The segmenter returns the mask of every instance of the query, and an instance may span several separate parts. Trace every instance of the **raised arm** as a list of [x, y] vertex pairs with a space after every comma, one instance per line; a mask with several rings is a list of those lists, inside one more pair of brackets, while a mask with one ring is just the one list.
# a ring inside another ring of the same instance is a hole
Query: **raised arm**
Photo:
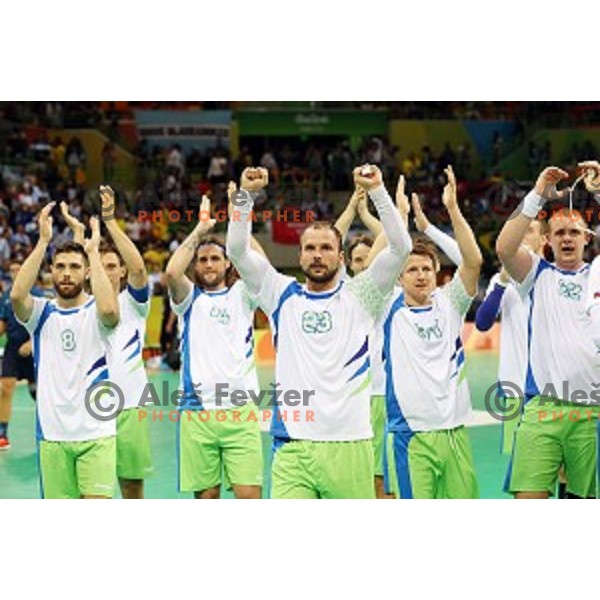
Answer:
[[562, 180], [568, 178], [568, 173], [556, 167], [548, 167], [541, 173], [536, 182], [535, 187], [525, 198], [520, 214], [508, 220], [503, 227], [496, 242], [496, 250], [499, 257], [509, 274], [515, 281], [522, 282], [532, 267], [532, 259], [530, 253], [522, 246], [522, 242], [531, 220], [537, 217], [539, 211], [547, 200], [562, 198], [568, 193], [568, 189], [558, 192], [555, 185]]
[[[228, 217], [231, 218], [232, 212], [234, 210], [233, 206], [232, 201], [237, 193], [237, 186], [234, 181], [230, 181], [228, 185]], [[250, 245], [252, 249], [259, 253], [263, 257], [267, 258], [266, 253], [260, 244], [252, 234], [250, 230]], [[251, 225], [252, 221], [249, 221], [248, 224], [249, 229], [251, 230]]]
[[335, 223], [335, 227], [341, 234], [343, 239], [345, 239], [349, 231], [356, 216], [359, 199], [361, 197], [366, 197], [366, 191], [362, 188], [355, 187], [355, 188], [349, 200], [347, 205]]
[[586, 161], [578, 164], [579, 169], [584, 170], [585, 174], [584, 181], [587, 191], [593, 194], [596, 201], [600, 203], [600, 161]]
[[193, 288], [193, 282], [185, 275], [186, 271], [194, 257], [201, 237], [213, 228], [215, 223], [214, 219], [210, 218], [210, 201], [208, 197], [203, 196], [200, 208], [200, 221], [180, 246], [175, 250], [168, 263], [166, 269], [166, 279], [170, 294], [175, 304], [180, 304], [189, 294]]
[[448, 211], [462, 259], [458, 271], [466, 291], [471, 297], [477, 293], [477, 284], [483, 262], [482, 255], [472, 230], [463, 216], [458, 205], [456, 180], [451, 165], [444, 170], [449, 180], [443, 191], [442, 201]]
[[481, 332], [487, 331], [491, 328], [500, 312], [502, 300], [509, 280], [508, 274], [503, 267], [499, 275], [494, 277], [487, 292], [484, 300], [479, 307], [476, 313], [475, 322], [476, 328]]
[[70, 214], [68, 206], [63, 200], [60, 204], [60, 209], [64, 219], [70, 229], [73, 233], [73, 241], [82, 245], [84, 244], [85, 230], [85, 225], [78, 220], [77, 218]]
[[397, 186], [396, 193], [396, 205], [399, 212], [406, 228], [408, 231], [409, 225], [408, 221], [410, 210], [410, 205], [408, 199], [408, 197], [405, 192], [405, 180], [404, 175], [400, 175]]
[[18, 320], [23, 323], [28, 321], [31, 315], [33, 308], [33, 299], [30, 293], [36, 282], [41, 267], [44, 260], [47, 249], [52, 237], [53, 218], [49, 215], [56, 202], [49, 202], [40, 212], [38, 220], [39, 228], [39, 240], [31, 253], [24, 262], [11, 288], [10, 297], [14, 312]]
[[260, 254], [250, 246], [251, 232], [248, 222], [252, 222], [249, 217], [253, 209], [255, 196], [268, 185], [268, 169], [262, 168], [246, 168], [243, 172], [241, 178], [241, 188], [233, 201], [234, 208], [230, 217], [227, 235], [227, 255], [252, 293], [256, 294], [260, 292], [262, 282], [269, 271], [275, 271], [266, 257]]
[[[408, 220], [410, 212], [410, 206], [408, 198], [405, 193], [405, 179], [403, 175], [400, 175], [397, 186], [396, 193], [396, 206], [404, 224], [408, 232]], [[368, 255], [367, 264], [370, 264], [375, 258], [387, 245], [387, 239], [382, 228], [380, 232], [376, 237], [373, 245]]]
[[357, 211], [359, 217], [365, 226], [366, 226], [375, 238], [383, 231], [380, 221], [371, 214], [368, 208], [366, 193], [359, 195]]
[[129, 285], [136, 290], [140, 290], [146, 288], [148, 279], [145, 264], [143, 258], [135, 244], [131, 241], [127, 235], [120, 227], [115, 217], [115, 207], [116, 199], [114, 191], [108, 186], [100, 186], [99, 192], [102, 204], [102, 217], [106, 227], [118, 251], [126, 265]]
[[100, 241], [100, 221], [95, 217], [90, 218], [90, 226], [92, 234], [90, 239], [84, 241], [84, 247], [88, 257], [90, 269], [90, 282], [91, 290], [96, 302], [96, 307], [98, 318], [106, 328], [112, 329], [118, 325], [119, 321], [119, 308], [118, 297], [102, 264], [99, 251]]
[[458, 244], [452, 237], [446, 234], [430, 222], [423, 211], [418, 194], [412, 193], [412, 203], [416, 227], [419, 232], [423, 233], [441, 249], [456, 266], [461, 265], [462, 258]]
[[392, 290], [412, 248], [412, 242], [407, 230], [383, 183], [381, 171], [377, 167], [371, 166], [357, 167], [354, 171], [355, 183], [367, 189], [375, 205], [388, 244], [377, 256], [366, 271], [384, 294], [388, 293]]

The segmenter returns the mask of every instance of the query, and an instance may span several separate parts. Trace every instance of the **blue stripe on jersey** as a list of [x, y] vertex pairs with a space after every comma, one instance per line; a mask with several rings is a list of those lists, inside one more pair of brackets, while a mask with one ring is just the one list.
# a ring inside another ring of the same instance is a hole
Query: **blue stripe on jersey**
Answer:
[[109, 376], [109, 374], [108, 369], [104, 369], [99, 375], [97, 375], [88, 387], [87, 389], [91, 388], [98, 383], [105, 380], [108, 380]]
[[129, 284], [127, 286], [127, 290], [132, 297], [139, 303], [146, 303], [149, 298], [149, 286], [147, 285], [140, 289], [136, 289]]
[[302, 295], [302, 289], [300, 285], [297, 281], [292, 281], [286, 288], [280, 297], [276, 308], [272, 314], [274, 347], [277, 349], [278, 341], [278, 332], [280, 312], [283, 305], [286, 301], [294, 295]]
[[252, 326], [249, 326], [247, 334], [245, 339], [245, 343], [252, 341], [253, 335], [253, 330]]
[[225, 289], [217, 291], [202, 290], [202, 292], [208, 295], [213, 296], [219, 296], [228, 294], [231, 288], [225, 288]]
[[396, 474], [400, 495], [400, 499], [413, 499], [413, 491], [410, 473], [409, 460], [408, 455], [410, 442], [416, 433], [411, 432], [393, 433], [393, 448]]
[[530, 296], [530, 304], [527, 327], [527, 365], [525, 387], [525, 404], [540, 393], [539, 389], [534, 377], [532, 368], [531, 359], [532, 320], [535, 298], [535, 285], [541, 273], [545, 270], [554, 267], [551, 263], [542, 258], [539, 264], [535, 275], [533, 284], [529, 294]]
[[44, 436], [39, 416], [39, 411], [36, 404], [36, 439], [38, 442], [44, 440]]
[[330, 292], [322, 293], [311, 293], [306, 290], [302, 289], [301, 292], [302, 295], [309, 299], [315, 299], [317, 300], [330, 298], [337, 293], [338, 293], [344, 283], [343, 279], [335, 289]]
[[[405, 306], [404, 297], [403, 292], [394, 302], [389, 312], [384, 324], [384, 334], [383, 353], [385, 361], [384, 366], [386, 378], [386, 398], [387, 420], [389, 430], [393, 432], [397, 431], [412, 432], [401, 409], [395, 392], [392, 373], [391, 346], [391, 335], [393, 318], [398, 311]], [[399, 357], [393, 357], [397, 360]]]
[[138, 343], [140, 338], [138, 329], [136, 329], [135, 332], [132, 337], [126, 344], [123, 348], [122, 350], [126, 350], [126, 349], [137, 341], [138, 341]]
[[281, 441], [281, 444], [291, 439], [288, 431], [283, 420], [282, 420], [278, 406], [276, 406], [274, 412], [271, 422], [270, 430], [270, 434], [274, 439], [274, 444], [277, 439]]
[[107, 358], [103, 355], [95, 361], [86, 374], [86, 376], [90, 375], [94, 370], [107, 364], [106, 359]]
[[62, 309], [56, 306], [52, 306], [56, 311], [62, 315], [68, 315], [75, 314], [80, 311], [88, 308], [95, 303], [95, 299], [92, 297], [83, 305], [75, 308], [69, 309]]
[[367, 370], [369, 369], [371, 363], [370, 362], [370, 357], [367, 357], [362, 365], [347, 381], [348, 382], [352, 381], [354, 379], [359, 376]]
[[416, 313], [422, 313], [431, 311], [433, 308], [433, 306], [429, 306], [425, 307], [408, 307], [411, 312]]
[[245, 358], [248, 358], [252, 356], [253, 352], [253, 348], [250, 348], [247, 353], [246, 352]]
[[137, 356], [141, 354], [141, 344], [139, 340], [136, 347], [132, 353], [125, 361], [125, 363], [128, 362]]
[[191, 377], [190, 348], [190, 318], [195, 300], [202, 294], [202, 290], [195, 286], [192, 301], [183, 316], [183, 328], [181, 344], [182, 366], [183, 392], [183, 398], [188, 402], [181, 402], [178, 407], [178, 410], [203, 410], [202, 404], [195, 391]]
[[359, 350], [344, 364], [344, 368], [348, 366], [354, 361], [360, 358], [361, 357], [368, 351], [369, 347], [369, 340], [367, 335], [363, 344]]
[[39, 384], [40, 349], [40, 343], [41, 331], [44, 325], [52, 313], [57, 311], [56, 307], [49, 302], [47, 302], [43, 309], [36, 327], [33, 333], [33, 354], [36, 385]]

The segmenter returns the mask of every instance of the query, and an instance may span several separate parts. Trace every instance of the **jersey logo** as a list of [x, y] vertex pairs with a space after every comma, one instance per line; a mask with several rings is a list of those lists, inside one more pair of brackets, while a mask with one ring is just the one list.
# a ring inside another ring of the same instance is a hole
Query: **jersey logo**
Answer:
[[70, 329], [66, 329], [61, 332], [61, 339], [62, 347], [63, 351], [70, 352], [74, 351], [76, 348], [75, 333]]
[[418, 324], [415, 324], [418, 336], [422, 339], [428, 341], [434, 340], [438, 340], [442, 338], [442, 331], [439, 325], [438, 319], [436, 319], [434, 325], [426, 327], [419, 326]]
[[226, 308], [220, 310], [217, 306], [212, 306], [210, 313], [210, 317], [217, 320], [220, 324], [224, 325], [228, 325], [231, 319], [230, 315]]
[[559, 295], [569, 300], [581, 301], [582, 291], [582, 287], [580, 284], [562, 279], [559, 279], [558, 283], [559, 285]]
[[305, 311], [302, 315], [302, 328], [305, 333], [316, 334], [326, 333], [332, 330], [333, 325], [332, 322], [332, 314], [328, 311], [317, 312], [315, 311]]

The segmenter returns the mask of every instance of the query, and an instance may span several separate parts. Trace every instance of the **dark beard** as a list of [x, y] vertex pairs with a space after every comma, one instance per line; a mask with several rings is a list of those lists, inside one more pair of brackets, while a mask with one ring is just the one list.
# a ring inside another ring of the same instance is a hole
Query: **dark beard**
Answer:
[[301, 267], [302, 271], [307, 279], [308, 280], [314, 283], [321, 284], [327, 283], [333, 280], [337, 275], [339, 268], [330, 269], [321, 275], [316, 276], [316, 275], [310, 273], [310, 271]]
[[198, 286], [203, 289], [209, 290], [209, 291], [217, 289], [224, 282], [226, 278], [226, 272], [220, 277], [214, 278], [210, 284], [203, 276], [196, 272], [196, 281]]
[[78, 284], [74, 285], [68, 289], [63, 291], [59, 284], [55, 284], [54, 288], [57, 294], [63, 299], [68, 300], [76, 298], [83, 290], [83, 284]]

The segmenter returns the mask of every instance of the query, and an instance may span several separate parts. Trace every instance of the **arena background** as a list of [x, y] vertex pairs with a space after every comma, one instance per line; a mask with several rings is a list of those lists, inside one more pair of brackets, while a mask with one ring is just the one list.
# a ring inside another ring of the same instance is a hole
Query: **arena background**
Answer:
[[[459, 201], [484, 253], [485, 263], [480, 284], [480, 298], [498, 265], [494, 252], [495, 237], [506, 217], [518, 203], [544, 165], [557, 164], [573, 172], [578, 161], [597, 157], [600, 146], [600, 102], [125, 102], [117, 102], [0, 102], [0, 258], [3, 288], [9, 284], [8, 261], [26, 257], [36, 241], [35, 214], [47, 200], [65, 201], [85, 221], [99, 212], [97, 185], [108, 182], [118, 190], [117, 218], [142, 251], [150, 276], [153, 295], [144, 354], [151, 379], [161, 390], [164, 383], [177, 390], [178, 376], [169, 367], [176, 344], [176, 332], [165, 300], [164, 269], [167, 259], [195, 223], [184, 218], [185, 211], [197, 209], [202, 194], [211, 195], [215, 209], [224, 209], [227, 182], [236, 180], [245, 166], [259, 164], [270, 170], [268, 201], [261, 209], [312, 209], [320, 218], [335, 218], [342, 212], [352, 190], [351, 168], [365, 161], [381, 166], [387, 188], [393, 194], [399, 174], [405, 174], [408, 190], [420, 193], [429, 220], [448, 231], [449, 223], [441, 204], [442, 168], [452, 163], [459, 181]], [[496, 378], [500, 324], [482, 335], [468, 322], [464, 332], [468, 376], [476, 418], [470, 430], [482, 497], [500, 498], [507, 458], [499, 454], [500, 424], [485, 411], [484, 396]], [[11, 451], [0, 454], [0, 498], [34, 498], [39, 497], [33, 403], [24, 385], [17, 386], [11, 426]], [[175, 425], [166, 414], [150, 424], [157, 475], [147, 482], [147, 498], [176, 498]], [[297, 275], [297, 241], [304, 224], [273, 221], [255, 224], [256, 236], [277, 268]], [[263, 389], [272, 380], [274, 355], [264, 315], [256, 318], [256, 354]], [[55, 243], [70, 236], [61, 218], [56, 218]], [[585, 193], [575, 196], [575, 208], [591, 206]], [[589, 258], [599, 251], [596, 243], [588, 248]], [[362, 231], [357, 220], [349, 237]], [[452, 270], [445, 262], [440, 279]], [[224, 234], [226, 223], [219, 223], [216, 230]], [[264, 449], [270, 448], [265, 426]], [[599, 222], [595, 213], [591, 225], [595, 230]], [[38, 285], [49, 286], [43, 277]]]

